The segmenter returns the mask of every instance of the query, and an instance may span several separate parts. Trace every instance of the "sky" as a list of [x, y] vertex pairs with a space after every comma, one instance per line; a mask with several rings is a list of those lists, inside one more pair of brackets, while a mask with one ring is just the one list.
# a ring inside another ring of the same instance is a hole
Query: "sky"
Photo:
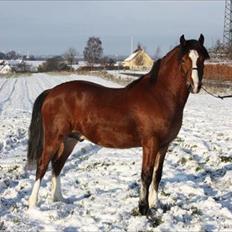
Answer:
[[157, 47], [160, 47], [162, 56], [179, 42], [180, 35], [184, 34], [186, 39], [198, 39], [201, 32], [204, 34], [207, 48], [211, 46], [218, 40], [223, 38], [224, 15], [225, 1], [202, 1], [198, 0], [192, 1], [119, 1], [0, 1], [0, 51], [6, 52], [10, 50], [15, 50], [19, 53], [41, 55], [55, 55], [62, 54], [71, 47], [75, 48], [80, 55], [83, 55], [83, 50], [89, 37], [94, 36], [101, 38], [104, 55], [129, 55], [131, 51], [131, 43], [134, 50], [139, 42], [150, 55], [154, 55]]

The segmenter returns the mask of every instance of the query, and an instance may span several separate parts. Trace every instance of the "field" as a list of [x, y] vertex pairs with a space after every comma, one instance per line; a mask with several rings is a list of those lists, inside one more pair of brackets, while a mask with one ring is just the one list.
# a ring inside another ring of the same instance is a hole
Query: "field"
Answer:
[[164, 170], [159, 193], [160, 205], [157, 210], [153, 209], [151, 215], [147, 217], [138, 215], [137, 207], [139, 192], [141, 161], [141, 148], [121, 150], [115, 149], [107, 149], [85, 141], [77, 145], [73, 153], [67, 162], [62, 173], [62, 185], [64, 196], [69, 198], [70, 204], [50, 201], [50, 185], [51, 171], [47, 171], [40, 190], [38, 209], [29, 210], [27, 202], [35, 176], [35, 171], [25, 171], [28, 132], [33, 102], [40, 92], [62, 82], [75, 79], [81, 79], [88, 80], [112, 87], [120, 87], [119, 85], [102, 79], [98, 77], [69, 75], [61, 76], [42, 74], [35, 74], [27, 77], [5, 78], [0, 79], [0, 211], [0, 230], [15, 231], [145, 231], [232, 231], [232, 130], [232, 99], [221, 100], [202, 93], [190, 96], [185, 109], [183, 125], [177, 138], [170, 147], [164, 165]]

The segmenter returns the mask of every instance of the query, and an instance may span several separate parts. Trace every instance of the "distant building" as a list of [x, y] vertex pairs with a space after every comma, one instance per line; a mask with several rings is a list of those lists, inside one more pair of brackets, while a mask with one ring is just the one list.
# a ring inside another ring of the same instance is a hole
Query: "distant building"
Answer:
[[131, 70], [146, 70], [151, 68], [154, 62], [152, 58], [139, 46], [133, 53], [122, 62], [123, 67], [128, 68]]
[[40, 63], [43, 63], [40, 61], [25, 61], [22, 59], [19, 59], [15, 60], [0, 60], [0, 74], [4, 74], [17, 73], [32, 72], [36, 72], [38, 71], [38, 67]]
[[8, 64], [2, 64], [4, 65], [0, 65], [0, 74], [8, 74], [13, 72], [13, 71], [10, 65]]

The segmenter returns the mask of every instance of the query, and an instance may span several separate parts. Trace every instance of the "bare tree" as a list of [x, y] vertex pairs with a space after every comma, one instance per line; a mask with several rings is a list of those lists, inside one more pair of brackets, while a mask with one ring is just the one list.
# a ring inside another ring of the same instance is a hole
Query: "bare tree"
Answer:
[[85, 46], [83, 53], [84, 57], [84, 59], [91, 65], [93, 65], [95, 63], [99, 63], [103, 54], [102, 42], [101, 41], [98, 37], [90, 37], [87, 42], [86, 48]]
[[65, 60], [69, 63], [67, 64], [71, 64], [70, 65], [74, 64], [75, 58], [77, 54], [77, 50], [76, 52], [75, 48], [70, 48], [65, 52], [64, 56]]
[[61, 71], [70, 71], [71, 69], [64, 61], [63, 57], [57, 56], [55, 57], [53, 57], [46, 60], [47, 61], [43, 63], [38, 67], [38, 71], [40, 72], [44, 72]]
[[101, 60], [101, 64], [106, 67], [108, 66], [109, 67], [113, 67], [116, 62], [114, 59], [107, 56], [104, 56]]
[[20, 56], [18, 55], [17, 54], [13, 49], [11, 52], [10, 50], [7, 54], [6, 52], [6, 59], [14, 59], [14, 60], [18, 58]]

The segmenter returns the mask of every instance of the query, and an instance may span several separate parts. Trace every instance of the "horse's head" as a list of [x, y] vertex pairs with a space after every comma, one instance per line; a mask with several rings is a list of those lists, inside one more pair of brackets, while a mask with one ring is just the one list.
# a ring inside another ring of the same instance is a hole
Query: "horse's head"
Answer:
[[198, 93], [200, 90], [202, 83], [203, 74], [204, 68], [204, 60], [209, 59], [209, 55], [204, 45], [204, 37], [201, 33], [199, 40], [185, 40], [184, 36], [183, 34], [180, 38], [180, 64], [181, 70], [183, 74], [186, 78], [186, 83], [189, 90], [193, 93]]

